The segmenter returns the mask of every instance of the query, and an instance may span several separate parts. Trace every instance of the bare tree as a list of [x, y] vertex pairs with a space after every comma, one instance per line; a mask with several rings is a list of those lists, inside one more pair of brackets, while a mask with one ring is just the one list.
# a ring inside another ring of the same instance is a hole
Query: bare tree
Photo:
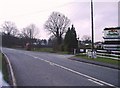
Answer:
[[64, 15], [58, 12], [53, 12], [48, 19], [45, 24], [44, 27], [46, 29], [53, 35], [57, 38], [57, 43], [58, 45], [61, 44], [62, 37], [63, 35], [66, 31], [66, 30], [68, 27], [70, 23], [70, 20]]
[[82, 41], [87, 42], [85, 43], [91, 42], [91, 37], [88, 35], [83, 35], [82, 40]]
[[14, 23], [10, 21], [5, 21], [3, 25], [2, 26], [2, 32], [6, 33], [6, 34], [15, 36], [16, 35], [18, 31], [16, 26], [15, 23]]
[[23, 28], [21, 36], [23, 37], [30, 38], [35, 38], [38, 33], [38, 28], [34, 25], [36, 24], [31, 24], [25, 28]]

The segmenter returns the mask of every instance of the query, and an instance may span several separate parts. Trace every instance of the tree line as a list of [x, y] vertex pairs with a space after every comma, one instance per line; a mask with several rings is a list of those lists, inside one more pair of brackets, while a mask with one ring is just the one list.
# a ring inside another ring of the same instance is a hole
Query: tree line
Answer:
[[[6, 47], [8, 47], [19, 46], [23, 48], [24, 47], [26, 43], [31, 43], [29, 44], [33, 46], [34, 47], [41, 45], [41, 41], [44, 46], [44, 44], [52, 47], [54, 49], [52, 50], [59, 51], [64, 51], [73, 52], [73, 49], [77, 49], [78, 47], [78, 41], [79, 43], [77, 36], [75, 28], [73, 24], [70, 27], [71, 22], [70, 19], [63, 14], [58, 12], [53, 12], [49, 17], [47, 21], [45, 22], [44, 27], [45, 30], [50, 31], [48, 32], [52, 35], [51, 36], [48, 40], [48, 42], [47, 44], [47, 40], [40, 40], [35, 38], [36, 34], [37, 36], [39, 32], [37, 31], [39, 30], [36, 26], [35, 24], [31, 24], [21, 30], [21, 32], [18, 30], [15, 24], [16, 23], [14, 23], [10, 21], [6, 21], [1, 25], [2, 33], [1, 32], [2, 38], [2, 45]], [[92, 41], [89, 39], [87, 39], [87, 41]]]
[[19, 46], [24, 47], [25, 43], [28, 42], [32, 41], [33, 43], [35, 40], [35, 38], [34, 38], [36, 31], [37, 27], [33, 24], [31, 24], [25, 28], [24, 27], [20, 33], [15, 24], [16, 23], [14, 23], [10, 21], [5, 21], [1, 26], [2, 31], [1, 36], [2, 34], [2, 46], [8, 47]]
[[[53, 12], [49, 17], [47, 21], [45, 22], [44, 27], [46, 30], [50, 32], [51, 35], [52, 33], [52, 37], [54, 44], [53, 48], [56, 52], [57, 50], [60, 51], [64, 51], [73, 52], [74, 49], [78, 49], [79, 47], [79, 39], [78, 41], [79, 37], [78, 39], [77, 36], [75, 28], [73, 24], [71, 25], [70, 26], [71, 22], [70, 19], [63, 14], [58, 12]], [[86, 36], [83, 36], [82, 40], [85, 41], [82, 43], [90, 43], [91, 41], [91, 40], [90, 36], [84, 35]]]

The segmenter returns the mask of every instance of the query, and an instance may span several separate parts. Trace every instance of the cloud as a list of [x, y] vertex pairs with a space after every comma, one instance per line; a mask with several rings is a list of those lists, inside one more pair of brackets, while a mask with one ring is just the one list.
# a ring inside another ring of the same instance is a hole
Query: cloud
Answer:
[[117, 7], [118, 3], [114, 2], [98, 2], [100, 3], [96, 2], [94, 5], [94, 10], [95, 8], [94, 12], [95, 20], [94, 18], [95, 22], [95, 40], [102, 40], [103, 34], [104, 33], [102, 33], [104, 28], [109, 27], [114, 27], [118, 26], [118, 5]]
[[[56, 11], [64, 14], [70, 19], [72, 24], [74, 24], [75, 27], [78, 35], [79, 35], [80, 39], [83, 35], [91, 35], [91, 17], [90, 10], [91, 12], [90, 5], [90, 0], [85, 2], [80, 0], [53, 0], [51, 1], [47, 0], [40, 2], [42, 0], [28, 0], [30, 1], [25, 0], [19, 1], [13, 0], [11, 1], [3, 0], [3, 2], [4, 3], [0, 4], [0, 9], [3, 8], [5, 8], [1, 10], [4, 12], [0, 12], [0, 17], [5, 19], [1, 19], [0, 21], [0, 25], [3, 21], [8, 20], [15, 22], [19, 29], [21, 29], [24, 27], [25, 27], [31, 23], [37, 24], [35, 25], [38, 26], [40, 31], [40, 36], [37, 37], [40, 38], [47, 38], [48, 40], [48, 36], [46, 32], [43, 27], [43, 26], [45, 22], [48, 18], [50, 14], [54, 11]], [[102, 32], [105, 27], [113, 27], [118, 25], [118, 3], [116, 2], [108, 2], [105, 0], [107, 2], [95, 2], [93, 3], [94, 7], [94, 19], [95, 41], [102, 40]], [[6, 4], [6, 5], [3, 4], [7, 3]]]

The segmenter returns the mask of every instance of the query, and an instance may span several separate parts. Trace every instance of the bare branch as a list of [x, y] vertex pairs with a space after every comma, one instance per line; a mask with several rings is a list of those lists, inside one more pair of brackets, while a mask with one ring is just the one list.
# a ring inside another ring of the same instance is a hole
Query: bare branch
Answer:
[[5, 21], [3, 25], [2, 26], [2, 31], [7, 34], [14, 35], [15, 36], [16, 35], [18, 31], [16, 26], [15, 23], [9, 21]]
[[45, 24], [44, 27], [46, 29], [52, 34], [56, 37], [61, 37], [66, 31], [66, 30], [70, 24], [70, 20], [66, 17], [64, 17], [66, 16], [58, 12], [53, 12], [48, 19]]
[[35, 38], [33, 37], [37, 36], [38, 32], [38, 28], [33, 24], [31, 24], [25, 28], [23, 28], [22, 33], [23, 37], [30, 38]]

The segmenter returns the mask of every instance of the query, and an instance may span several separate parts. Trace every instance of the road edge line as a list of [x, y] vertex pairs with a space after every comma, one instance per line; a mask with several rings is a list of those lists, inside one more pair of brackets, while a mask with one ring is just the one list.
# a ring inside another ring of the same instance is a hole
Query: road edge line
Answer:
[[16, 80], [15, 77], [11, 63], [6, 54], [2, 52], [5, 57], [8, 64], [10, 70], [10, 74], [12, 79], [12, 86], [15, 88], [17, 88]]
[[[106, 85], [110, 87], [112, 87], [115, 88], [113, 87], [117, 88], [118, 88], [118, 87], [109, 83], [103, 81], [90, 76], [79, 72], [66, 67], [55, 63], [51, 61], [45, 60], [42, 59], [38, 57], [38, 59], [46, 62], [50, 64], [52, 63], [53, 64], [56, 66], [69, 71], [74, 73], [85, 77], [92, 80], [102, 84]], [[34, 59], [34, 56], [28, 55], [29, 56], [33, 57]]]

